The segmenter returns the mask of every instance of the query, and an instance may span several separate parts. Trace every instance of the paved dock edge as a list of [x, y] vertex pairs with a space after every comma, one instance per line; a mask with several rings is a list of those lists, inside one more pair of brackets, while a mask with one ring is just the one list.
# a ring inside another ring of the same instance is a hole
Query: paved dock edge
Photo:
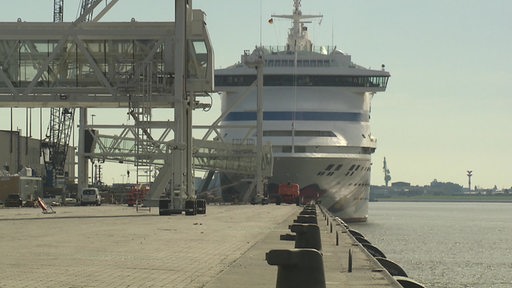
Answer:
[[[321, 235], [323, 260], [325, 275], [326, 287], [378, 287], [387, 288], [392, 287], [401, 288], [402, 286], [360, 245], [340, 221], [317, 206], [317, 217]], [[285, 241], [279, 240], [281, 235], [290, 233], [289, 225], [293, 224], [301, 209], [298, 210], [272, 229], [225, 270], [204, 287], [211, 288], [258, 287], [276, 287], [277, 267], [269, 265], [265, 259], [266, 253], [273, 249], [294, 249], [294, 241]], [[349, 254], [352, 254], [352, 272], [348, 272], [349, 264]], [[336, 235], [339, 236], [336, 242]]]

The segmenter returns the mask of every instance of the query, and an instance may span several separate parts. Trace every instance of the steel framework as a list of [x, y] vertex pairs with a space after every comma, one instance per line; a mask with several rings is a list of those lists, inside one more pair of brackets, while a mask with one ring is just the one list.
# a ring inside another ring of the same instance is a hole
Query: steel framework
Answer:
[[[139, 161], [161, 166], [151, 192], [157, 198], [171, 181], [173, 196], [178, 190], [181, 195], [193, 193], [191, 173], [194, 168], [234, 171], [254, 175], [257, 169], [263, 169], [263, 175], [270, 175], [272, 167], [271, 148], [265, 145], [261, 154], [255, 145], [237, 145], [192, 139], [192, 110], [201, 106], [195, 97], [213, 91], [213, 54], [202, 10], [192, 10], [188, 0], [176, 0], [176, 22], [94, 22], [105, 13], [101, 12], [90, 22], [84, 22], [87, 11], [72, 23], [32, 23], [28, 22], [0, 23], [0, 107], [118, 108], [128, 108], [135, 122], [134, 126], [114, 125], [87, 125], [87, 110], [81, 108], [78, 171], [79, 189], [87, 183], [87, 157], [96, 159], [137, 163]], [[175, 121], [162, 122], [151, 121], [150, 110], [155, 108], [175, 108]], [[92, 151], [85, 151], [85, 134], [97, 128], [102, 129], [114, 128], [123, 131], [119, 136], [101, 135], [95, 132], [89, 134], [92, 139]], [[90, 9], [101, 1], [95, 0]], [[212, 127], [209, 133], [216, 131], [217, 127]], [[258, 157], [264, 159], [260, 164]]]
[[[150, 96], [153, 107], [174, 107], [174, 71], [173, 46], [174, 23], [162, 22], [143, 23], [139, 22], [99, 23], [90, 22], [72, 23], [40, 23], [19, 22], [15, 23], [0, 23], [0, 107], [63, 107], [116, 108], [142, 105]], [[196, 34], [189, 42], [189, 68], [186, 88], [191, 92], [213, 91], [213, 59], [208, 53], [211, 49], [209, 40], [205, 34]], [[143, 95], [139, 89], [143, 82], [151, 84], [151, 95]], [[142, 74], [147, 78], [141, 79]]]

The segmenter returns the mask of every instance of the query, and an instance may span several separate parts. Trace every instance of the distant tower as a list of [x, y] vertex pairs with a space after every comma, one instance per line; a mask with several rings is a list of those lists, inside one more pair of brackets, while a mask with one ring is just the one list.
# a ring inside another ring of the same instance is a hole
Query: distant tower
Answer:
[[471, 190], [471, 183], [472, 171], [468, 170], [467, 172], [468, 180], [468, 186], [470, 192]]
[[387, 166], [386, 158], [384, 156], [383, 167], [385, 184], [386, 187], [388, 187], [389, 182], [391, 179], [390, 171]]

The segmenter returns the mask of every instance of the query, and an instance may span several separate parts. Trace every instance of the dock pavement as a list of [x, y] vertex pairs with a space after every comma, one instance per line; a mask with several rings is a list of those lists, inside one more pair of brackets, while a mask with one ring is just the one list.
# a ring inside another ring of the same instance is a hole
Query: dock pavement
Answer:
[[[252, 287], [276, 287], [277, 266], [269, 265], [265, 259], [266, 253], [273, 249], [294, 249], [294, 242], [278, 240], [282, 234], [290, 233], [289, 227], [303, 208], [292, 205], [208, 205], [206, 215], [187, 216], [183, 215], [159, 216], [158, 209], [136, 209], [132, 207], [112, 205], [82, 207], [54, 207], [56, 214], [43, 214], [39, 208], [0, 208], [0, 288], [23, 287], [83, 288], [88, 287], [201, 287], [209, 288]], [[332, 220], [328, 221], [319, 213], [318, 220], [321, 234], [323, 262], [325, 271], [326, 287], [401, 287], [351, 236]], [[349, 250], [352, 255], [352, 271], [348, 272]], [[336, 233], [339, 237], [336, 246]]]

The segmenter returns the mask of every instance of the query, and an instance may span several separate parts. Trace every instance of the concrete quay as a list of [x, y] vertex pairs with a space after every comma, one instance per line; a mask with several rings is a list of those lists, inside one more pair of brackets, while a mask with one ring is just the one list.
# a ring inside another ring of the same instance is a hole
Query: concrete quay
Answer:
[[[388, 288], [392, 287], [401, 288], [403, 287], [352, 237], [346, 228], [336, 224], [335, 220], [328, 215], [324, 215], [317, 209], [317, 219], [320, 232], [326, 287], [331, 288], [340, 287], [361, 288], [365, 287]], [[290, 234], [289, 226], [293, 224], [302, 208], [287, 219], [278, 224], [227, 269], [205, 287], [209, 288], [262, 287], [276, 287], [277, 267], [269, 265], [265, 260], [266, 253], [273, 249], [294, 249], [294, 241], [286, 241], [280, 240], [280, 235]], [[348, 273], [349, 267], [349, 252], [352, 256], [352, 271]], [[338, 240], [335, 239], [338, 234]]]
[[[267, 264], [265, 254], [273, 249], [293, 249], [294, 241], [280, 241], [280, 235], [290, 233], [288, 227], [303, 208], [291, 205], [208, 205], [206, 215], [187, 216], [183, 215], [159, 216], [158, 209], [136, 211], [134, 207], [104, 205], [99, 207], [54, 207], [56, 214], [42, 214], [39, 208], [0, 208], [0, 288], [21, 287], [185, 287], [227, 288], [232, 287], [276, 287], [277, 267]], [[320, 228], [326, 287], [401, 287], [343, 228], [331, 220], [327, 222], [319, 211], [318, 224]], [[349, 249], [352, 255], [352, 272], [348, 273], [348, 259]], [[338, 245], [336, 245], [336, 230], [338, 235]]]

